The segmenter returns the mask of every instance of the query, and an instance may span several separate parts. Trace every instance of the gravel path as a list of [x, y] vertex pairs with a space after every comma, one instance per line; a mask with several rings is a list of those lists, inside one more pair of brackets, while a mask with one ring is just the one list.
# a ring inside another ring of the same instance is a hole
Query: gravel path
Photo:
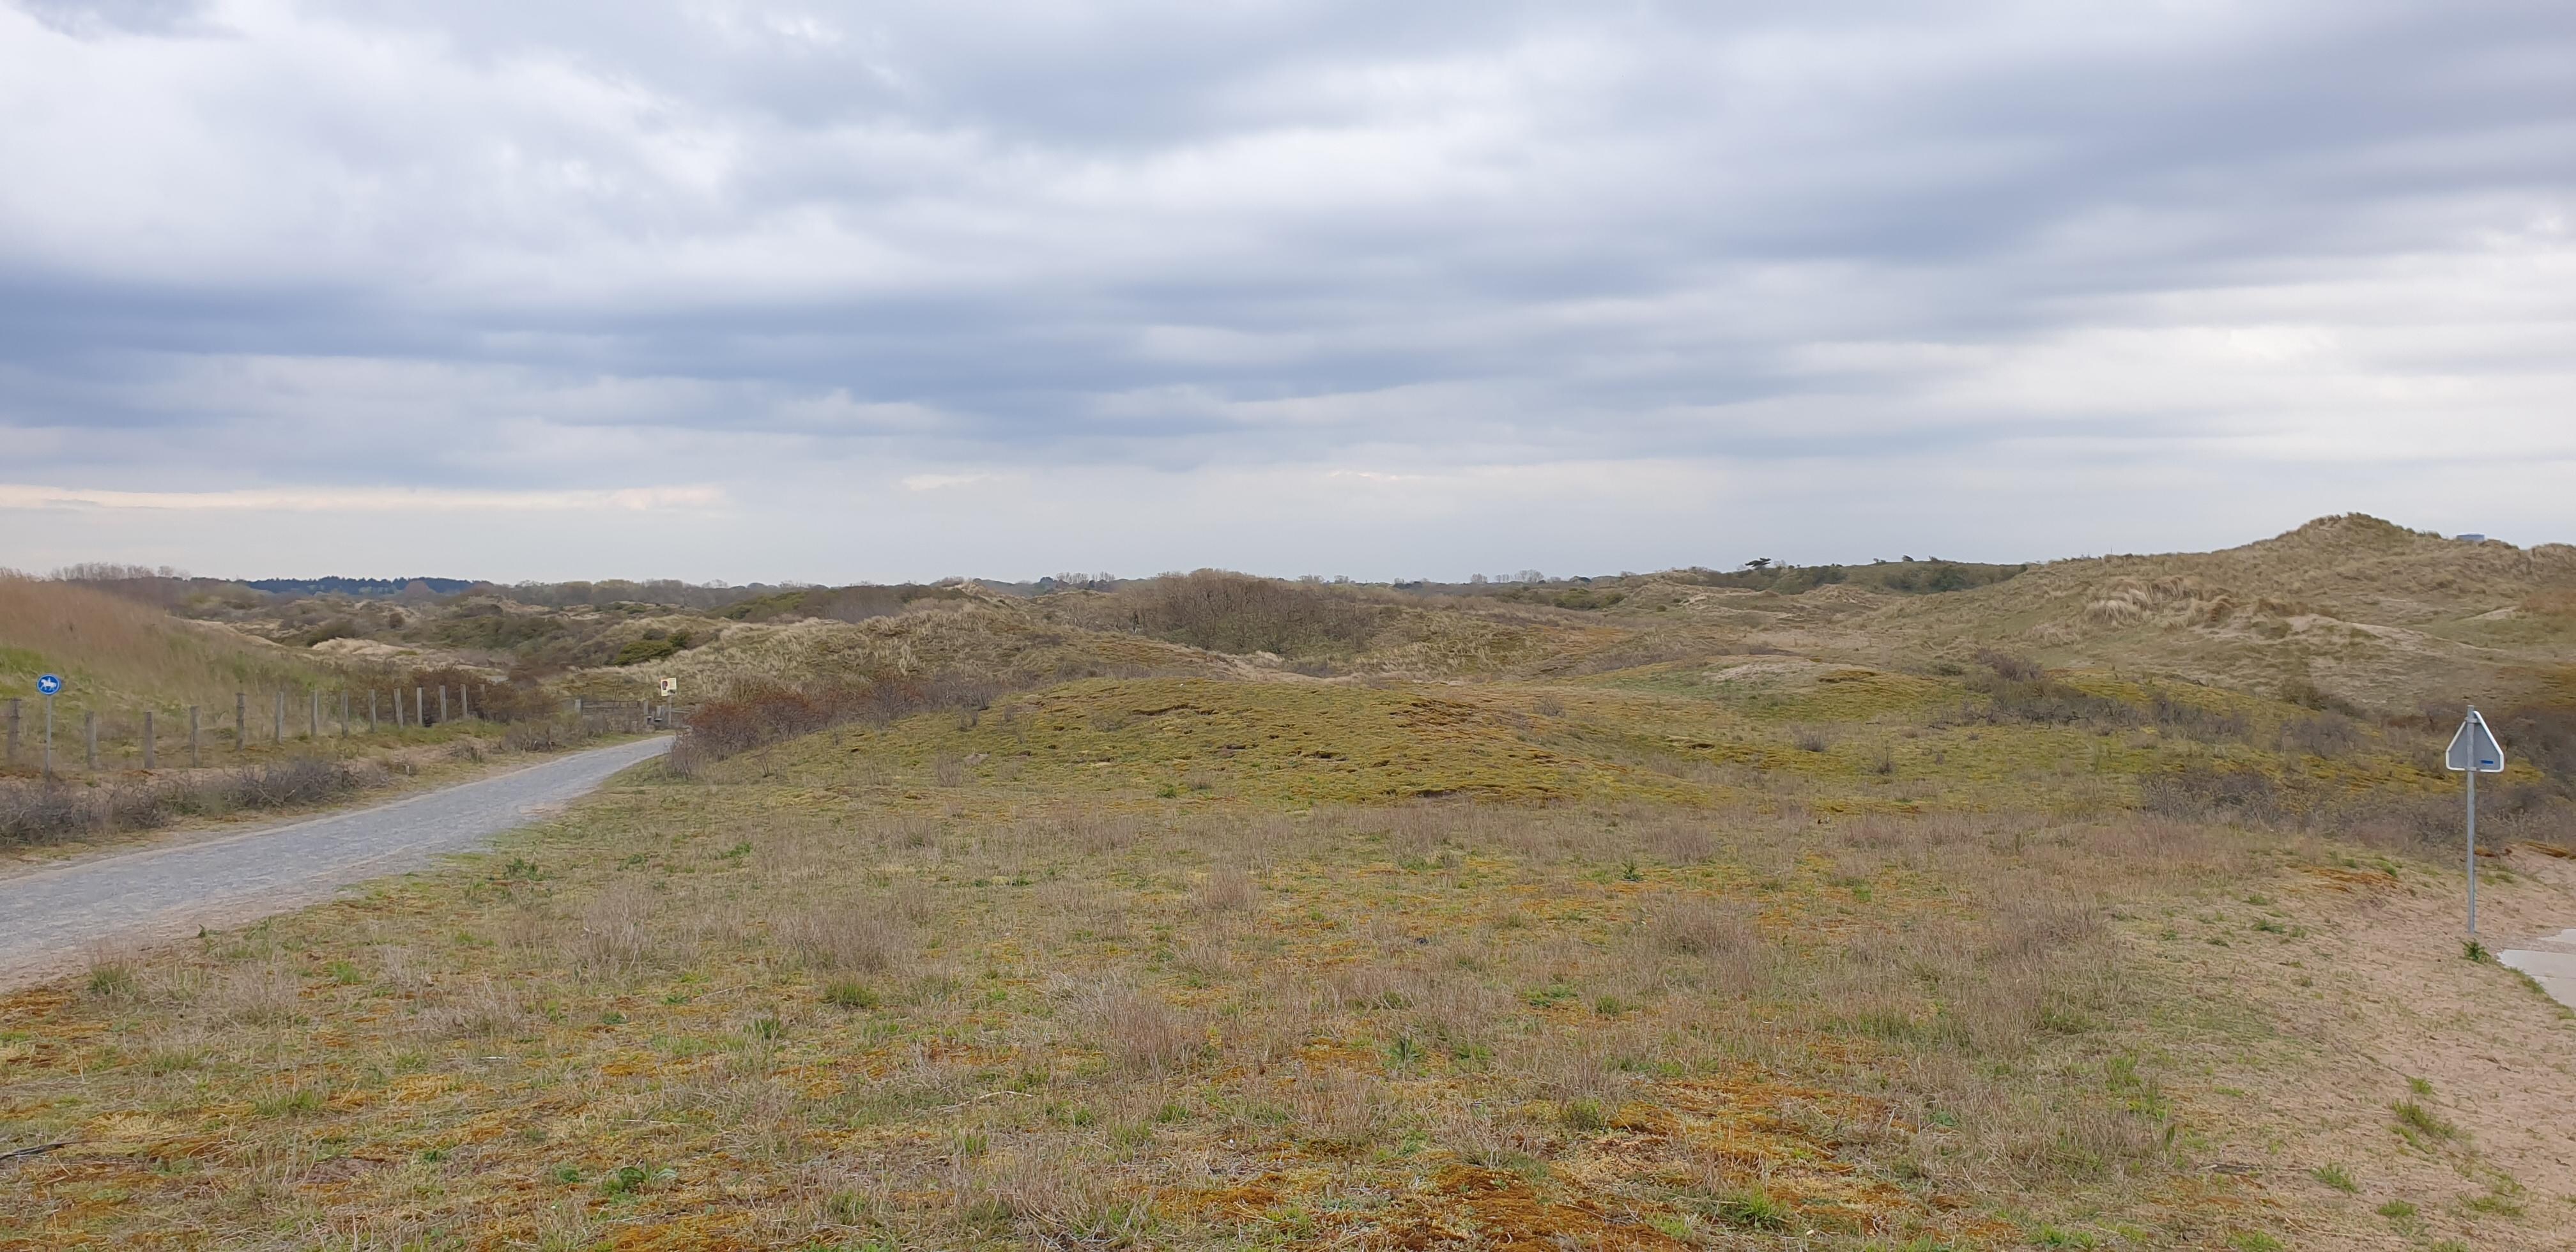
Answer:
[[501, 832], [526, 824], [537, 811], [578, 798], [618, 770], [666, 752], [670, 740], [663, 737], [581, 752], [511, 772], [375, 806], [207, 841], [143, 850], [0, 880], [0, 988], [74, 970], [100, 947], [128, 947], [194, 934], [200, 926], [229, 925], [330, 898], [341, 886], [429, 864], [436, 855], [470, 848]]

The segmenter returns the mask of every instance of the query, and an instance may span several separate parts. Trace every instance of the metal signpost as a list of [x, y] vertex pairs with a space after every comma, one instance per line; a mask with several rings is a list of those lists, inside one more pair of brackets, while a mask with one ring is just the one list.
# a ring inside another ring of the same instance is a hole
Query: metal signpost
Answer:
[[2471, 707], [2446, 752], [2446, 768], [2466, 775], [2466, 816], [2467, 927], [2470, 937], [2476, 936], [2476, 778], [2479, 773], [2500, 773], [2504, 767], [2503, 750], [2478, 711]]
[[64, 682], [57, 674], [47, 673], [40, 676], [37, 681], [38, 692], [45, 697], [45, 741], [43, 767], [44, 776], [50, 780], [53, 775], [53, 740], [54, 698], [63, 688]]

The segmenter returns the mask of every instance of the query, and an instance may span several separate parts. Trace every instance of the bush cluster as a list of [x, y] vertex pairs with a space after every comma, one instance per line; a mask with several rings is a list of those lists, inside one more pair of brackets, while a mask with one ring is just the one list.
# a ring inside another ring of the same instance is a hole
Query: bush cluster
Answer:
[[307, 756], [280, 761], [250, 765], [169, 784], [126, 779], [99, 786], [79, 786], [56, 782], [0, 786], [0, 845], [53, 843], [116, 830], [152, 829], [181, 814], [205, 814], [286, 807], [337, 799], [361, 789], [360, 772], [346, 764]]
[[688, 725], [669, 754], [670, 767], [685, 774], [745, 751], [837, 725], [863, 721], [879, 724], [916, 713], [950, 710], [980, 711], [1013, 686], [994, 679], [945, 674], [926, 677], [888, 677], [862, 683], [807, 687], [761, 682], [738, 684], [723, 697], [701, 703], [690, 711]]
[[1352, 652], [1364, 646], [1377, 627], [1380, 610], [1353, 595], [1323, 586], [1282, 582], [1219, 570], [1201, 570], [1193, 573], [1169, 575], [1120, 589], [1113, 597], [1128, 626], [1141, 633], [1214, 651], [1236, 654], [1271, 653], [1288, 658]]

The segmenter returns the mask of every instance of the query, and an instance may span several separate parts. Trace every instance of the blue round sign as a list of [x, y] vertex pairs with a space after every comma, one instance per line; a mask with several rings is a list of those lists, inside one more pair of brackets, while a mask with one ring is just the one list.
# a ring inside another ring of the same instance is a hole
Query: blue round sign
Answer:
[[37, 688], [40, 694], [51, 696], [56, 694], [63, 688], [63, 680], [57, 675], [49, 673], [39, 677], [37, 681]]

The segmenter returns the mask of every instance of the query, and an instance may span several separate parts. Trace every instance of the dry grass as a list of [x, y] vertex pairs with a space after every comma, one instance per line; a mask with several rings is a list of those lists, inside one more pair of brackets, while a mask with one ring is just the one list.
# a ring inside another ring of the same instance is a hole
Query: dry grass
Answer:
[[[0, 1001], [0, 1141], [75, 1139], [38, 1168], [0, 1166], [0, 1248], [96, 1245], [589, 1247], [1439, 1246], [1804, 1248], [2365, 1246], [2387, 1232], [2381, 1177], [2435, 1208], [2429, 1178], [2508, 1169], [2534, 1193], [2576, 1192], [2539, 1151], [2512, 1154], [2472, 1111], [2395, 1091], [2357, 1095], [2378, 1138], [2337, 1142], [2361, 1193], [2313, 1186], [2299, 1137], [2352, 1082], [2369, 997], [2326, 978], [2325, 936], [2388, 929], [2401, 901], [2447, 888], [2413, 806], [2442, 791], [2384, 728], [2298, 703], [2002, 657], [1944, 674], [1706, 649], [1635, 668], [1488, 686], [1101, 677], [748, 750], [699, 774], [644, 777], [455, 868], [160, 954], [101, 953], [85, 979]], [[976, 603], [841, 626], [926, 674], [993, 647], [1018, 664], [1049, 654], [1042, 611]], [[2464, 1020], [2534, 1049], [2557, 1019], [2440, 934], [2468, 998], [2417, 1033], [2447, 1040]], [[2520, 1217], [2450, 1205], [2420, 1220], [2422, 1237], [2539, 1248], [2570, 1233], [2559, 1208], [2532, 1199]], [[2401, 1097], [2460, 1129], [2418, 1150], [2386, 1129]], [[2565, 813], [2545, 796], [2498, 824], [2534, 832]], [[2541, 887], [2538, 871], [2493, 887], [2500, 916]], [[1476, 615], [1495, 635], [1573, 628]]]
[[0, 575], [0, 697], [35, 697], [34, 681], [41, 672], [59, 672], [70, 682], [57, 701], [58, 718], [91, 709], [118, 714], [137, 707], [167, 708], [192, 704], [229, 709], [234, 691], [304, 690], [334, 683], [330, 670], [294, 652], [230, 630], [176, 619], [158, 608], [83, 585]]
[[1797, 1236], [1814, 1248], [2015, 1242], [2050, 1223], [2172, 1247], [2273, 1227], [2250, 1183], [2205, 1173], [2220, 1118], [2192, 1057], [2235, 1009], [2138, 955], [2141, 901], [2189, 909], [2319, 856], [2283, 839], [2138, 817], [2068, 825], [2020, 817], [1878, 817], [1785, 825], [1751, 811], [1453, 806], [1086, 816], [974, 791], [986, 811], [919, 819], [843, 809], [769, 784], [630, 786], [483, 862], [158, 958], [102, 957], [80, 989], [12, 1000], [11, 1134], [79, 1139], [51, 1168], [0, 1174], [0, 1204], [41, 1218], [47, 1246], [158, 1235], [252, 1247], [467, 1232], [470, 1242], [1213, 1246], [1330, 1240], [1393, 1247], [1472, 1227], [1491, 1239], [1655, 1247]]

